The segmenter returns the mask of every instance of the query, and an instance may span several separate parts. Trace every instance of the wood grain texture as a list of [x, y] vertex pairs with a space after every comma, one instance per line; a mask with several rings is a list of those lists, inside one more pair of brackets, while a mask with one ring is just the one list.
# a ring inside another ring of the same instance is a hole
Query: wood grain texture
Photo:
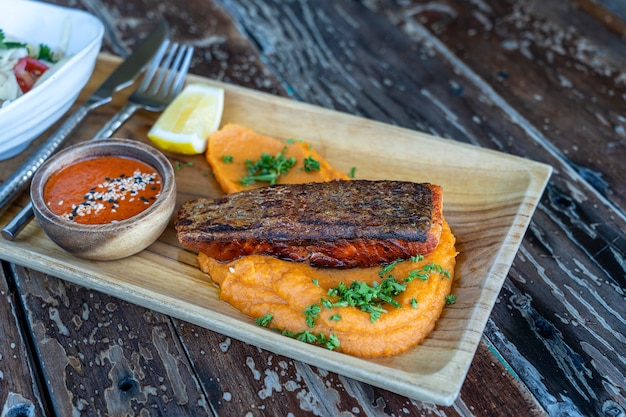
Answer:
[[[35, 224], [31, 224], [15, 242], [0, 241], [4, 259], [30, 267], [200, 325], [284, 355], [308, 362], [416, 399], [450, 405], [458, 394], [487, 319], [550, 172], [549, 167], [534, 162], [449, 141], [249, 90], [221, 84], [226, 91], [222, 124], [238, 123], [279, 139], [299, 138], [311, 143], [333, 167], [346, 173], [355, 165], [359, 173], [358, 178], [406, 180], [439, 184], [445, 191], [445, 215], [457, 238], [457, 248], [461, 253], [457, 258], [455, 291], [457, 302], [445, 310], [434, 332], [419, 346], [394, 358], [365, 360], [328, 351], [291, 340], [253, 324], [251, 319], [233, 310], [219, 299], [216, 289], [199, 271], [193, 255], [180, 247], [171, 224], [157, 243], [138, 255], [112, 262], [91, 262], [78, 259], [55, 246]], [[187, 199], [221, 194], [221, 190], [206, 176], [188, 170], [177, 173], [178, 207]], [[146, 129], [157, 119], [154, 114], [137, 115], [129, 127], [135, 127], [134, 138], [146, 142]], [[418, 171], [412, 166], [421, 153], [448, 155], [445, 161], [424, 161]], [[117, 62], [102, 56], [98, 65], [111, 71]], [[460, 173], [474, 168], [474, 181], [460, 180]], [[208, 171], [208, 165], [199, 155], [193, 165]], [[378, 139], [387, 135], [394, 137], [394, 143], [383, 143]], [[209, 82], [202, 78], [189, 76], [188, 82]], [[88, 84], [94, 89], [101, 81], [94, 77]]]
[[49, 388], [53, 394], [54, 413], [59, 416], [78, 415], [153, 415], [153, 409], [164, 415], [190, 416], [211, 415], [203, 393], [175, 333], [171, 320], [167, 317], [95, 291], [91, 291], [47, 275], [18, 267], [15, 272], [20, 278], [20, 291], [27, 296], [25, 301], [39, 357], [45, 358], [43, 373]]
[[[498, 415], [505, 409], [508, 416], [543, 416], [543, 411], [535, 400], [518, 389], [513, 377], [495, 361], [485, 345], [481, 344], [460, 396], [451, 407], [443, 407], [430, 403], [417, 402], [381, 389], [364, 384], [323, 369], [310, 366], [215, 333], [205, 333], [203, 329], [186, 322], [177, 322], [177, 328], [186, 344], [190, 358], [197, 367], [198, 373], [217, 415], [289, 415], [307, 416], [312, 415], [332, 416], [345, 415], [375, 415], [382, 416], [405, 415], [486, 416]], [[490, 380], [502, 381], [498, 390], [488, 389], [484, 383]], [[271, 401], [271, 412], [263, 413], [261, 407], [270, 407], [267, 401]], [[225, 373], [224, 369], [233, 370]]]
[[[246, 1], [228, 4], [229, 10], [251, 32], [273, 34], [256, 40], [295, 95], [318, 104], [338, 108], [425, 131], [543, 161], [556, 168], [524, 244], [494, 311], [491, 336], [551, 414], [589, 415], [620, 408], [624, 401], [623, 366], [623, 349], [595, 349], [591, 346], [623, 346], [624, 323], [617, 306], [624, 304], [625, 250], [623, 204], [623, 127], [623, 86], [619, 77], [624, 44], [619, 37], [566, 3], [541, 2], [483, 3], [389, 2], [345, 3], [322, 6], [305, 2], [291, 3], [290, 9]], [[507, 44], [508, 37], [529, 43], [534, 54], [527, 54], [519, 43]], [[591, 56], [574, 53], [589, 44]], [[337, 32], [343, 33], [339, 47], [332, 40]], [[603, 60], [594, 60], [599, 50], [607, 51]], [[373, 95], [379, 107], [367, 106]], [[612, 364], [610, 374], [605, 374], [607, 362]], [[573, 27], [565, 26], [572, 21], [581, 23]], [[613, 121], [601, 124], [592, 119]], [[335, 82], [343, 76], [348, 82]]]
[[[622, 160], [612, 151], [598, 157], [606, 163], [585, 162], [585, 154], [597, 155], [595, 138], [579, 134], [577, 114], [597, 114], [598, 125], [584, 126], [591, 136], [614, 129], [613, 149], [623, 147], [623, 97], [614, 63], [623, 58], [624, 15], [623, 3], [615, 0], [577, 0], [570, 2], [410, 2], [337, 2], [340, 14], [331, 3], [265, 2], [256, 9], [252, 2], [221, 2], [236, 23], [214, 2], [142, 2], [149, 14], [132, 5], [135, 1], [55, 0], [60, 3], [100, 10], [119, 40], [105, 43], [105, 48], [123, 53], [164, 14], [172, 18], [186, 10], [205, 17], [204, 10], [211, 10], [210, 18], [192, 19], [187, 11], [183, 27], [174, 27], [176, 37], [194, 42], [201, 52], [205, 39], [211, 39], [210, 53], [197, 54], [194, 64], [197, 73], [283, 94], [281, 86], [297, 97], [312, 96], [308, 101], [472, 143], [548, 162], [556, 169], [488, 323], [486, 333], [516, 375], [522, 379], [551, 415], [618, 415], [626, 409], [622, 340], [624, 325], [619, 308], [624, 303], [624, 240], [623, 207], [616, 211], [616, 200], [626, 195], [610, 165]], [[480, 415], [483, 408], [464, 406], [478, 399], [494, 406], [504, 400], [500, 413], [526, 415], [523, 405], [499, 398], [492, 390], [506, 380], [489, 377], [500, 382], [475, 388], [469, 383], [481, 368], [475, 362], [454, 408], [463, 415]], [[556, 94], [544, 124], [545, 108], [532, 92], [547, 87]], [[415, 414], [452, 414], [451, 409], [424, 405]], [[110, 107], [90, 118], [93, 124], [101, 123], [113, 113]], [[571, 165], [568, 155], [572, 151], [583, 164]], [[93, 132], [85, 127], [76, 136], [86, 137]], [[0, 167], [8, 170], [18, 162], [9, 161]], [[563, 73], [572, 74], [572, 79], [554, 79]], [[126, 137], [133, 132], [125, 127], [119, 132]], [[586, 85], [599, 86], [598, 96]], [[587, 95], [577, 97], [579, 85]], [[514, 76], [500, 69], [514, 68]], [[253, 40], [261, 55], [249, 46]], [[273, 403], [270, 397], [266, 401], [268, 411]], [[559, 141], [561, 148], [552, 145], [553, 139]], [[564, 129], [551, 129], [555, 122]], [[606, 74], [594, 68], [609, 68]], [[485, 358], [480, 348], [476, 358]]]
[[30, 342], [28, 332], [22, 327], [25, 322], [22, 318], [21, 300], [14, 287], [14, 283], [9, 272], [5, 274], [4, 267], [0, 272], [0, 408], [3, 414], [8, 413], [27, 416], [29, 412], [38, 415], [43, 415], [47, 404], [40, 394], [37, 370], [33, 368], [32, 356], [29, 350]]
[[[39, 415], [66, 415], [75, 412], [85, 415], [233, 415], [249, 415], [268, 416], [293, 414], [298, 416], [329, 415], [427, 415], [431, 413], [444, 413], [448, 416], [492, 416], [502, 410], [502, 401], [506, 398], [508, 416], [543, 416], [541, 409], [533, 399], [519, 391], [510, 373], [494, 360], [485, 345], [481, 345], [460, 397], [451, 408], [412, 400], [258, 348], [180, 320], [172, 321], [165, 316], [107, 295], [32, 270], [16, 267], [14, 271], [21, 279], [21, 293], [25, 295], [26, 308], [38, 337], [37, 344], [41, 357], [46, 358], [44, 370], [48, 388], [54, 391], [52, 409]], [[502, 380], [497, 390], [485, 389], [486, 380]], [[183, 340], [185, 355], [181, 354], [177, 340]]]
[[[512, 394], [511, 398], [508, 403], [511, 407], [511, 410], [522, 410], [520, 415], [526, 415], [533, 410], [537, 413], [538, 407], [532, 404], [532, 400], [519, 393], [519, 388], [513, 381], [507, 380], [504, 370], [498, 362], [494, 363], [487, 359], [489, 363], [489, 367], [495, 370], [497, 375], [508, 388], [509, 386]], [[185, 168], [177, 173], [186, 178], [182, 183], [187, 185], [179, 187], [183, 197], [192, 195], [207, 180], [206, 173], [206, 169], [201, 167], [201, 163], [195, 166]], [[374, 389], [377, 395], [376, 405], [382, 401], [392, 403], [397, 401], [401, 404], [405, 404], [402, 409], [428, 410], [447, 409], [430, 404], [423, 404], [412, 401], [408, 401], [404, 398], [385, 391], [381, 391]], [[485, 393], [483, 388], [478, 387], [472, 391], [471, 384], [466, 392], [481, 392], [481, 398], [484, 398], [483, 409], [490, 409], [489, 405], [493, 406], [499, 402], [499, 395], [501, 388], [499, 385], [495, 390]], [[143, 136], [145, 140], [145, 135], [137, 135], [136, 131], [146, 131], [149, 126], [144, 119], [146, 115], [132, 121], [126, 129], [135, 136]], [[38, 284], [46, 287], [50, 286], [50, 277], [36, 273], [24, 271], [20, 270], [16, 275], [22, 279], [33, 280], [44, 280], [47, 282]], [[48, 361], [47, 375], [55, 375], [64, 374], [67, 368], [65, 362]], [[83, 385], [88, 384], [94, 385], [94, 382], [88, 382], [85, 380], [90, 380], [90, 374], [83, 374], [78, 378], [78, 382], [71, 386], [64, 388], [70, 392], [77, 389], [84, 390]], [[56, 318], [52, 317], [44, 311], [39, 311], [33, 307], [32, 312], [33, 321], [35, 318], [51, 322], [48, 326], [54, 327]], [[154, 399], [146, 400], [144, 391], [134, 391], [132, 395], [128, 395], [127, 401], [140, 401], [143, 405], [147, 400], [151, 405]], [[313, 392], [324, 392], [319, 390], [328, 383], [325, 379], [315, 379], [308, 382], [309, 389]], [[265, 404], [258, 406], [266, 410], [272, 410], [276, 407], [280, 406], [281, 402], [276, 402], [273, 397], [263, 398]], [[141, 347], [138, 354], [135, 350], [138, 349], [131, 344], [133, 343], [124, 343], [125, 348], [124, 352], [124, 356], [133, 357], [141, 353]], [[459, 399], [450, 410], [461, 410], [461, 415], [470, 415], [465, 407], [463, 399]], [[48, 334], [45, 340], [54, 339], [56, 336], [56, 342], [61, 346], [68, 342], [68, 338], [53, 334]], [[82, 398], [79, 395], [69, 394], [59, 396], [62, 404], [56, 406], [61, 408], [68, 405], [67, 398], [63, 399], [68, 395], [72, 395], [77, 401]], [[88, 300], [92, 297], [89, 290], [84, 290], [77, 293], [76, 299]], [[25, 298], [34, 297], [39, 297], [27, 284], [23, 293]], [[97, 129], [97, 120], [94, 124], [87, 124], [79, 130], [86, 132]], [[130, 322], [132, 317], [140, 317], [142, 313], [129, 313], [122, 318], [123, 321]], [[354, 385], [360, 390], [364, 389], [371, 390], [368, 386], [346, 379], [350, 384]], [[214, 334], [201, 328], [197, 333], [206, 337]], [[42, 350], [40, 354], [45, 358], [54, 352]], [[89, 137], [90, 133], [79, 133], [74, 140], [79, 140], [81, 135], [85, 137]], [[100, 297], [104, 297], [115, 305], [119, 300], [110, 299], [100, 293]], [[58, 391], [64, 387], [57, 381], [53, 384]], [[114, 106], [120, 107], [123, 100], [120, 98], [115, 101]], [[390, 416], [399, 409], [389, 406]], [[320, 403], [325, 403], [328, 399], [322, 395], [319, 399]], [[308, 368], [308, 366], [295, 361], [295, 366]], [[97, 380], [102, 382], [108, 388], [110, 381], [102, 380]], [[247, 380], [248, 374], [240, 376], [239, 380]], [[96, 383], [95, 390], [103, 390], [102, 385], [98, 388]], [[193, 263], [193, 257], [190, 257], [186, 262]], [[98, 71], [96, 76], [102, 77], [104, 75]], [[111, 312], [112, 318], [119, 313]], [[142, 322], [136, 326], [145, 326], [146, 324]], [[89, 352], [94, 353], [90, 350], [85, 349], [85, 355]], [[164, 237], [173, 241], [173, 236]], [[29, 303], [33, 306], [38, 306], [38, 303]], [[483, 351], [483, 355], [489, 356], [489, 353]], [[123, 407], [125, 406], [112, 404], [111, 406]], [[196, 158], [195, 162], [203, 160], [201, 158]], [[360, 406], [369, 408], [366, 403]], [[274, 415], [274, 412], [268, 412], [267, 415]], [[241, 343], [233, 340], [234, 345]], [[109, 405], [101, 404], [102, 408]], [[327, 378], [336, 378], [332, 375]], [[244, 392], [240, 395], [249, 395]], [[78, 405], [82, 407], [81, 400]], [[144, 410], [140, 406], [138, 410]], [[377, 406], [372, 403], [376, 410]], [[139, 399], [134, 397], [140, 395]], [[472, 415], [482, 415], [480, 413]], [[194, 179], [191, 181], [186, 181], [190, 179]], [[69, 338], [70, 341], [75, 339]], [[122, 336], [118, 335], [118, 339]]]

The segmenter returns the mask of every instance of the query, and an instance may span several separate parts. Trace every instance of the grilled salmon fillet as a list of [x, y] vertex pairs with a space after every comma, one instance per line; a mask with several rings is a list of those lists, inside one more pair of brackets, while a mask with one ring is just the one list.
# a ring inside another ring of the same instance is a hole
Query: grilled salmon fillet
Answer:
[[440, 239], [443, 219], [441, 187], [432, 184], [397, 181], [339, 180], [330, 182], [276, 185], [238, 192], [216, 199], [196, 199], [184, 203], [178, 214], [175, 227], [181, 244], [221, 261], [230, 261], [246, 255], [261, 254], [298, 262], [309, 262], [312, 266], [341, 268], [368, 267], [388, 263], [420, 254], [426, 255], [433, 251]]

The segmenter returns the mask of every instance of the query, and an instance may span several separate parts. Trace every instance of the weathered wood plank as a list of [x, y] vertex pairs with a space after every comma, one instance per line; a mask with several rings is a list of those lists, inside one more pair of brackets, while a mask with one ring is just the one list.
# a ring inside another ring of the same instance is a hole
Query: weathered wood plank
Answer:
[[184, 1], [170, 1], [160, 2], [152, 0], [137, 0], [133, 1], [117, 0], [104, 2], [100, 0], [81, 0], [85, 8], [105, 21], [112, 32], [110, 39], [105, 45], [105, 50], [123, 56], [133, 49], [138, 39], [142, 38], [154, 25], [159, 20], [164, 19], [168, 21], [171, 31], [170, 35], [173, 40], [181, 40], [196, 47], [197, 51], [192, 63], [192, 73], [276, 94], [281, 94], [281, 89], [270, 69], [260, 61], [260, 57], [250, 45], [249, 41], [239, 32], [223, 9], [211, 1], [196, 0]]
[[[121, 283], [122, 277], [126, 272], [126, 270], [120, 270], [120, 265], [105, 265], [105, 263], [101, 263], [98, 265], [89, 265], [89, 263], [84, 263], [85, 271], [85, 275], [91, 275], [93, 280], [93, 273], [92, 267], [96, 269], [102, 268], [101, 269], [110, 271], [119, 270], [114, 276], [118, 276], [121, 280], [116, 283], [112, 283], [113, 287], [118, 287]], [[179, 185], [188, 184], [188, 182], [180, 178], [189, 174], [193, 176], [199, 177], [202, 181], [196, 182], [197, 186], [206, 186], [205, 182], [201, 177], [199, 172], [202, 168], [198, 166], [197, 169], [186, 168], [182, 171], [178, 172], [177, 175], [181, 181]], [[146, 118], [144, 118], [137, 116], [137, 120], [133, 120], [129, 122], [128, 126], [136, 135], [141, 133], [139, 132], [145, 132]], [[503, 390], [501, 383], [504, 384], [509, 384], [511, 380], [505, 379], [499, 380], [499, 383], [494, 385], [487, 389], [490, 394], [494, 394], [496, 398], [500, 399], [500, 395]], [[45, 247], [44, 252], [56, 250], [54, 247], [49, 247], [49, 242], [41, 241], [40, 243], [40, 247]], [[524, 410], [526, 409], [522, 407], [517, 407], [511, 402], [507, 402], [507, 407], [517, 410], [519, 409]], [[193, 303], [198, 303], [203, 301], [197, 299], [190, 296], [189, 301]], [[182, 291], [187, 293], [195, 291], [191, 286]], [[64, 264], [69, 268], [71, 268], [70, 264], [74, 261], [70, 259], [64, 259], [69, 264]], [[520, 389], [514, 384], [510, 384], [510, 388], [515, 391]], [[106, 278], [106, 272], [100, 281], [104, 282], [110, 282]], [[155, 281], [163, 281], [163, 276], [159, 275]], [[363, 140], [365, 141], [367, 134], [363, 131]], [[143, 283], [148, 286], [151, 278]], [[199, 163], [202, 157], [198, 157], [195, 161]], [[173, 252], [173, 256], [177, 256], [178, 250]], [[157, 264], [158, 262], [157, 258], [153, 258], [154, 263]], [[55, 261], [48, 266], [54, 268]], [[120, 297], [125, 297], [118, 290], [116, 293], [120, 294]], [[138, 265], [147, 267], [148, 265], [139, 263]], [[141, 285], [138, 280], [133, 285]], [[156, 309], [158, 307], [158, 301], [154, 304]], [[125, 268], [132, 271], [135, 267]], [[94, 285], [94, 281], [90, 281], [90, 285]], [[63, 254], [59, 253], [59, 257], [63, 257]], [[171, 238], [173, 233], [168, 233]], [[54, 270], [60, 271], [64, 268]], [[30, 238], [35, 238], [31, 234]], [[92, 273], [87, 272], [87, 270], [92, 271]], [[402, 364], [400, 364], [400, 369], [402, 369]], [[483, 392], [482, 397], [486, 396]], [[92, 126], [95, 131], [96, 127]], [[167, 281], [163, 284], [167, 285]], [[210, 302], [208, 299], [206, 303]], [[24, 236], [27, 240], [28, 237]], [[150, 120], [154, 120], [152, 117]], [[114, 288], [110, 288], [114, 291]], [[492, 378], [494, 381], [496, 378]], [[199, 291], [200, 287], [198, 287]]]
[[451, 2], [446, 12], [421, 9], [422, 2], [416, 1], [410, 6], [403, 8], [392, 17], [402, 21], [406, 32], [419, 25], [434, 35], [512, 109], [508, 116], [519, 125], [527, 124], [538, 141], [559, 152], [559, 156], [585, 180], [623, 212], [626, 207], [626, 189], [623, 180], [626, 170], [621, 162], [626, 155], [626, 120], [624, 116], [626, 90], [623, 69], [626, 65], [626, 45], [623, 38], [607, 28], [604, 22], [581, 12], [574, 3], [558, 1], [537, 2], [523, 1], [506, 4], [496, 1], [484, 2], [480, 11], [464, 2]]
[[[265, 87], [270, 87], [266, 90], [271, 92], [280, 90], [273, 81], [271, 82], [264, 81], [259, 85], [259, 77], [256, 69], [253, 70], [251, 74], [246, 73], [237, 65], [230, 63], [226, 65], [220, 61], [218, 66], [223, 65], [228, 68], [228, 72], [217, 76], [224, 77], [221, 79], [229, 80], [228, 76], [232, 76], [239, 84], [251, 86], [262, 89]], [[489, 368], [494, 368], [500, 371], [495, 373], [495, 378], [499, 378], [503, 381], [508, 381], [508, 375], [503, 372], [503, 368], [497, 363], [493, 363], [493, 358], [487, 351], [481, 348], [478, 355], [489, 364]], [[406, 400], [401, 397], [394, 396], [387, 393], [381, 393], [378, 401], [396, 402], [401, 403]], [[497, 395], [499, 391], [500, 387], [496, 387], [499, 389], [492, 392], [492, 398], [491, 402], [483, 404], [483, 408], [487, 410], [494, 406], [498, 400]], [[134, 33], [138, 38], [136, 30], [141, 30], [142, 26], [144, 31], [149, 29], [140, 25], [130, 25], [126, 26], [120, 25], [130, 33]], [[525, 413], [527, 409], [526, 404], [524, 401], [519, 402], [523, 406], [519, 407], [515, 406], [516, 402], [512, 401], [509, 405], [511, 410], [524, 410], [519, 413]], [[462, 399], [456, 407], [461, 415], [470, 415], [463, 411], [466, 407]], [[214, 66], [216, 63], [210, 60], [215, 60], [215, 56], [228, 59], [231, 56], [227, 54], [220, 56], [220, 54], [214, 53], [208, 59]], [[77, 136], [88, 137], [89, 132], [83, 130], [78, 132]], [[106, 109], [102, 114], [95, 116], [104, 120], [108, 113]], [[508, 386], [511, 392], [517, 392], [516, 384], [512, 384]], [[229, 40], [224, 48], [231, 48], [230, 34], [228, 37]], [[200, 331], [215, 337], [220, 335], [211, 334], [204, 330]], [[475, 390], [479, 392], [485, 387], [479, 386]], [[425, 409], [429, 409], [429, 405], [419, 405]], [[488, 413], [482, 414], [482, 411], [474, 415], [489, 415]], [[133, 38], [129, 38], [128, 42], [132, 42]], [[364, 386], [358, 389], [368, 389]], [[319, 390], [320, 386], [319, 387], [310, 389]], [[267, 400], [273, 402], [273, 397]], [[233, 28], [225, 28], [229, 30], [233, 30]], [[534, 407], [528, 406], [528, 410]], [[153, 15], [156, 20], [158, 16]], [[235, 341], [233, 343], [235, 344], [240, 343]], [[25, 294], [29, 294], [28, 290]], [[323, 380], [321, 384], [325, 384]], [[471, 398], [468, 402], [472, 402]], [[471, 408], [476, 406], [473, 404]]]
[[442, 407], [434, 404], [417, 402], [319, 368], [309, 366], [300, 362], [259, 349], [255, 347], [181, 321], [176, 321], [176, 325], [211, 403], [218, 415], [328, 415], [375, 415], [379, 416], [439, 414], [449, 416], [495, 416], [503, 412], [508, 416], [543, 416], [544, 412], [540, 405], [522, 389], [500, 362], [495, 359], [484, 344], [480, 345], [459, 398], [452, 407]]
[[[260, 84], [248, 84], [249, 77], [254, 74], [258, 74], [256, 69], [251, 73], [243, 76], [238, 70], [239, 67], [231, 64], [225, 66], [222, 62], [218, 67], [224, 66], [228, 68], [228, 72], [221, 74], [216, 74], [216, 78], [246, 86], [251, 86], [255, 88], [271, 92], [280, 92], [280, 88], [260, 88]], [[206, 54], [204, 52], [200, 55], [209, 61], [209, 64], [215, 66], [216, 64], [215, 60], [229, 59], [232, 55], [230, 54], [216, 53]], [[190, 40], [192, 44], [200, 45], [196, 37], [200, 33], [204, 33], [203, 29], [199, 29], [196, 22], [190, 31], [194, 34], [182, 36], [183, 39]], [[212, 36], [221, 36], [223, 30], [228, 33], [233, 32], [233, 28], [223, 24], [217, 24], [210, 28]], [[194, 72], [204, 75], [212, 76], [213, 73], [209, 65], [208, 70], [197, 64], [194, 68]], [[229, 35], [224, 35], [228, 42], [220, 46], [226, 50], [231, 50], [233, 41], [232, 40], [233, 36]], [[481, 350], [479, 354], [485, 360], [489, 360], [490, 356], [485, 350]], [[247, 61], [256, 62], [260, 59], [256, 57], [247, 58]], [[238, 34], [235, 38], [235, 45], [239, 45], [241, 41]], [[254, 51], [250, 51], [250, 46], [248, 45], [248, 50], [244, 56], [250, 56]], [[202, 8], [191, 4], [188, 6], [197, 10]], [[269, 85], [267, 81], [263, 81], [262, 85], [266, 87]], [[510, 410], [517, 409], [514, 405], [511, 405]], [[218, 11], [216, 16], [223, 16]], [[521, 407], [520, 410], [525, 410], [525, 407]], [[220, 20], [214, 18], [212, 21]], [[232, 72], [235, 67], [235, 73]], [[464, 396], [462, 391], [461, 397]], [[216, 10], [210, 9], [214, 12]]]
[[[518, 371], [551, 412], [597, 413], [612, 403], [615, 391], [622, 402], [624, 385], [611, 375], [624, 375], [623, 352], [598, 351], [592, 346], [622, 346], [625, 324], [614, 306], [623, 304], [626, 247], [624, 218], [619, 208], [623, 194], [623, 141], [610, 136], [621, 131], [624, 121], [615, 110], [623, 107], [622, 88], [614, 77], [624, 57], [618, 38], [562, 4], [542, 9], [546, 25], [565, 24], [555, 11], [568, 11], [571, 20], [584, 22], [595, 42], [612, 38], [606, 64], [609, 72], [569, 69], [570, 60], [578, 59], [570, 48], [566, 57], [554, 57], [550, 69], [542, 59], [533, 60], [521, 53], [511, 55], [495, 41], [500, 25], [484, 25], [482, 6], [497, 13], [510, 34], [515, 26], [506, 20], [508, 8], [524, 8], [525, 1], [511, 5], [457, 2], [444, 6], [428, 2], [405, 3], [392, 12], [368, 1], [375, 14], [356, 2], [324, 4], [305, 2], [289, 3], [289, 8], [270, 2], [223, 2], [231, 14], [246, 28], [293, 93], [304, 100], [547, 162], [557, 168], [493, 316], [496, 327], [489, 335], [497, 339], [506, 328], [506, 341], [500, 344]], [[593, 101], [574, 100], [569, 88], [541, 90], [538, 96], [528, 93], [539, 80], [555, 78], [559, 70], [568, 75]], [[581, 114], [612, 114], [613, 128], [585, 119]], [[516, 76], [499, 80], [499, 64], [514, 67]], [[521, 34], [533, 30], [533, 20], [518, 19]], [[610, 142], [620, 149], [609, 156], [596, 150]], [[615, 94], [586, 87], [588, 78], [591, 86], [599, 87], [609, 81]], [[542, 97], [559, 112], [550, 110], [552, 119], [547, 120]], [[522, 370], [527, 364], [540, 373], [541, 380]], [[576, 129], [578, 120], [586, 120], [584, 139]], [[607, 187], [599, 187], [594, 177], [608, 178]], [[577, 148], [572, 150], [566, 141], [572, 133]], [[547, 45], [540, 56], [548, 56], [553, 44]], [[587, 69], [600, 64], [584, 60]], [[614, 364], [606, 376], [606, 363]], [[508, 327], [512, 315], [516, 326]]]
[[47, 405], [45, 398], [41, 397], [37, 369], [33, 369], [30, 354], [27, 348], [30, 342], [24, 338], [29, 336], [22, 333], [25, 322], [21, 317], [21, 309], [19, 297], [15, 291], [11, 276], [5, 273], [5, 269], [10, 266], [2, 261], [0, 272], [0, 413], [8, 415], [20, 415], [26, 416], [32, 413], [43, 416]]
[[208, 416], [212, 415], [204, 394], [168, 317], [95, 291], [90, 290], [38, 272], [19, 267], [13, 269], [36, 344], [36, 353], [40, 359], [46, 385], [50, 392], [54, 413], [59, 416], [82, 415], [147, 415]]
[[[615, 40], [566, 3], [538, 8], [526, 1], [514, 4], [406, 2], [382, 11], [376, 1], [363, 3], [376, 14], [356, 2], [327, 3], [293, 3], [285, 10], [268, 1], [266, 5], [224, 3], [285, 85], [299, 99], [553, 163], [558, 169], [497, 304], [487, 333], [548, 411], [577, 413], [619, 411], [624, 398], [623, 377], [625, 373], [617, 353], [597, 346], [623, 346], [624, 322], [615, 309], [624, 302], [624, 223], [604, 198], [623, 208], [623, 167], [597, 163], [607, 157], [593, 149], [599, 137], [610, 141], [611, 127], [618, 136], [623, 122], [618, 111], [620, 88], [604, 89], [604, 81], [615, 81], [611, 77], [624, 55], [607, 54], [617, 62], [589, 61], [615, 48]], [[280, 93], [281, 89], [244, 38], [222, 21], [217, 7], [218, 19], [207, 18], [218, 39], [211, 38], [212, 31], [198, 32], [189, 24], [189, 32], [175, 32], [181, 39], [187, 37], [210, 45], [195, 65], [200, 74]], [[124, 13], [136, 19], [123, 19], [117, 25], [126, 45], [132, 44], [134, 36], [165, 13], [187, 18], [190, 10], [200, 13], [207, 9], [192, 2], [170, 6], [144, 2], [154, 12], [144, 16], [130, 4]], [[567, 15], [583, 23], [559, 44], [551, 37], [568, 31], [550, 22], [564, 22]], [[582, 120], [596, 123], [585, 132], [591, 137], [588, 154], [585, 137], [572, 128], [582, 111]], [[544, 36], [531, 38], [530, 51], [545, 61], [529, 60], [520, 44], [524, 33]], [[594, 46], [579, 63], [571, 51], [581, 39]], [[519, 30], [506, 19], [508, 7], [518, 9]], [[590, 86], [600, 88], [598, 93], [581, 81], [585, 69], [594, 76]], [[615, 141], [618, 152], [608, 154], [612, 161], [619, 161], [624, 139]], [[568, 81], [583, 89], [581, 98], [559, 76], [569, 75]], [[557, 46], [566, 46], [567, 56], [554, 56]], [[514, 70], [501, 72], [493, 62], [509, 66]], [[573, 111], [567, 118], [551, 109]], [[510, 44], [498, 30], [518, 41]], [[545, 65], [551, 51], [554, 68]], [[569, 146], [568, 137], [576, 141], [578, 150]], [[95, 3], [111, 13], [116, 8]], [[607, 48], [598, 40], [613, 39]], [[555, 372], [545, 370], [544, 360]], [[531, 24], [545, 23], [543, 27], [533, 28]], [[596, 70], [608, 67], [608, 75]], [[538, 87], [546, 94], [533, 94]]]
[[608, 28], [622, 36], [626, 36], [626, 3], [619, 0], [574, 0], [577, 6], [586, 13], [600, 21]]

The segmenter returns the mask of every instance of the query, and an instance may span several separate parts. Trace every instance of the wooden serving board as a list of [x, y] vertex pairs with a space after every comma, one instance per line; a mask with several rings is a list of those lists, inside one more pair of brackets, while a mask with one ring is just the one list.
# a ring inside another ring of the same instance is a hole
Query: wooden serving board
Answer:
[[[454, 291], [457, 303], [446, 307], [435, 329], [423, 343], [406, 353], [390, 358], [365, 360], [302, 343], [256, 325], [252, 319], [219, 300], [219, 290], [196, 266], [196, 255], [179, 246], [171, 224], [156, 243], [137, 255], [119, 261], [99, 262], [80, 259], [65, 252], [50, 241], [34, 221], [12, 242], [0, 239], [0, 256], [5, 259], [182, 319], [274, 352], [321, 367], [418, 400], [450, 405], [458, 394], [495, 301], [551, 172], [550, 166], [396, 127], [197, 77], [191, 75], [187, 81], [213, 84], [226, 89], [223, 123], [234, 122], [253, 128], [260, 133], [283, 139], [294, 138], [309, 141], [334, 167], [347, 173], [355, 166], [356, 178], [405, 180], [440, 184], [444, 191], [444, 213], [457, 238], [458, 255]], [[188, 199], [201, 196], [214, 197], [222, 194], [202, 156], [187, 157], [168, 155], [176, 169], [179, 205]], [[158, 115], [140, 111], [116, 135], [149, 143], [146, 133]], [[87, 120], [74, 140], [84, 140], [125, 103], [123, 94]], [[101, 55], [92, 78], [79, 100], [87, 96], [120, 61], [115, 57]], [[1, 217], [0, 224], [5, 225], [25, 201], [24, 197]]]

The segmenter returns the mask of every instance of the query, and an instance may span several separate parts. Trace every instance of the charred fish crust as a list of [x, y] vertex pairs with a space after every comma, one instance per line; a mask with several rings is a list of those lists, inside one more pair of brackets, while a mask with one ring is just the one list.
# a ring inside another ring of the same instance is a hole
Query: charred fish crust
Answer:
[[179, 241], [185, 246], [193, 248], [219, 260], [231, 260], [244, 255], [263, 254], [300, 262], [307, 261], [316, 266], [348, 267], [376, 265], [419, 254], [429, 254], [438, 244], [443, 221], [441, 188], [437, 185], [397, 181], [340, 180], [331, 182], [269, 186], [235, 193], [214, 200], [200, 199], [187, 202], [180, 209], [176, 224]]

